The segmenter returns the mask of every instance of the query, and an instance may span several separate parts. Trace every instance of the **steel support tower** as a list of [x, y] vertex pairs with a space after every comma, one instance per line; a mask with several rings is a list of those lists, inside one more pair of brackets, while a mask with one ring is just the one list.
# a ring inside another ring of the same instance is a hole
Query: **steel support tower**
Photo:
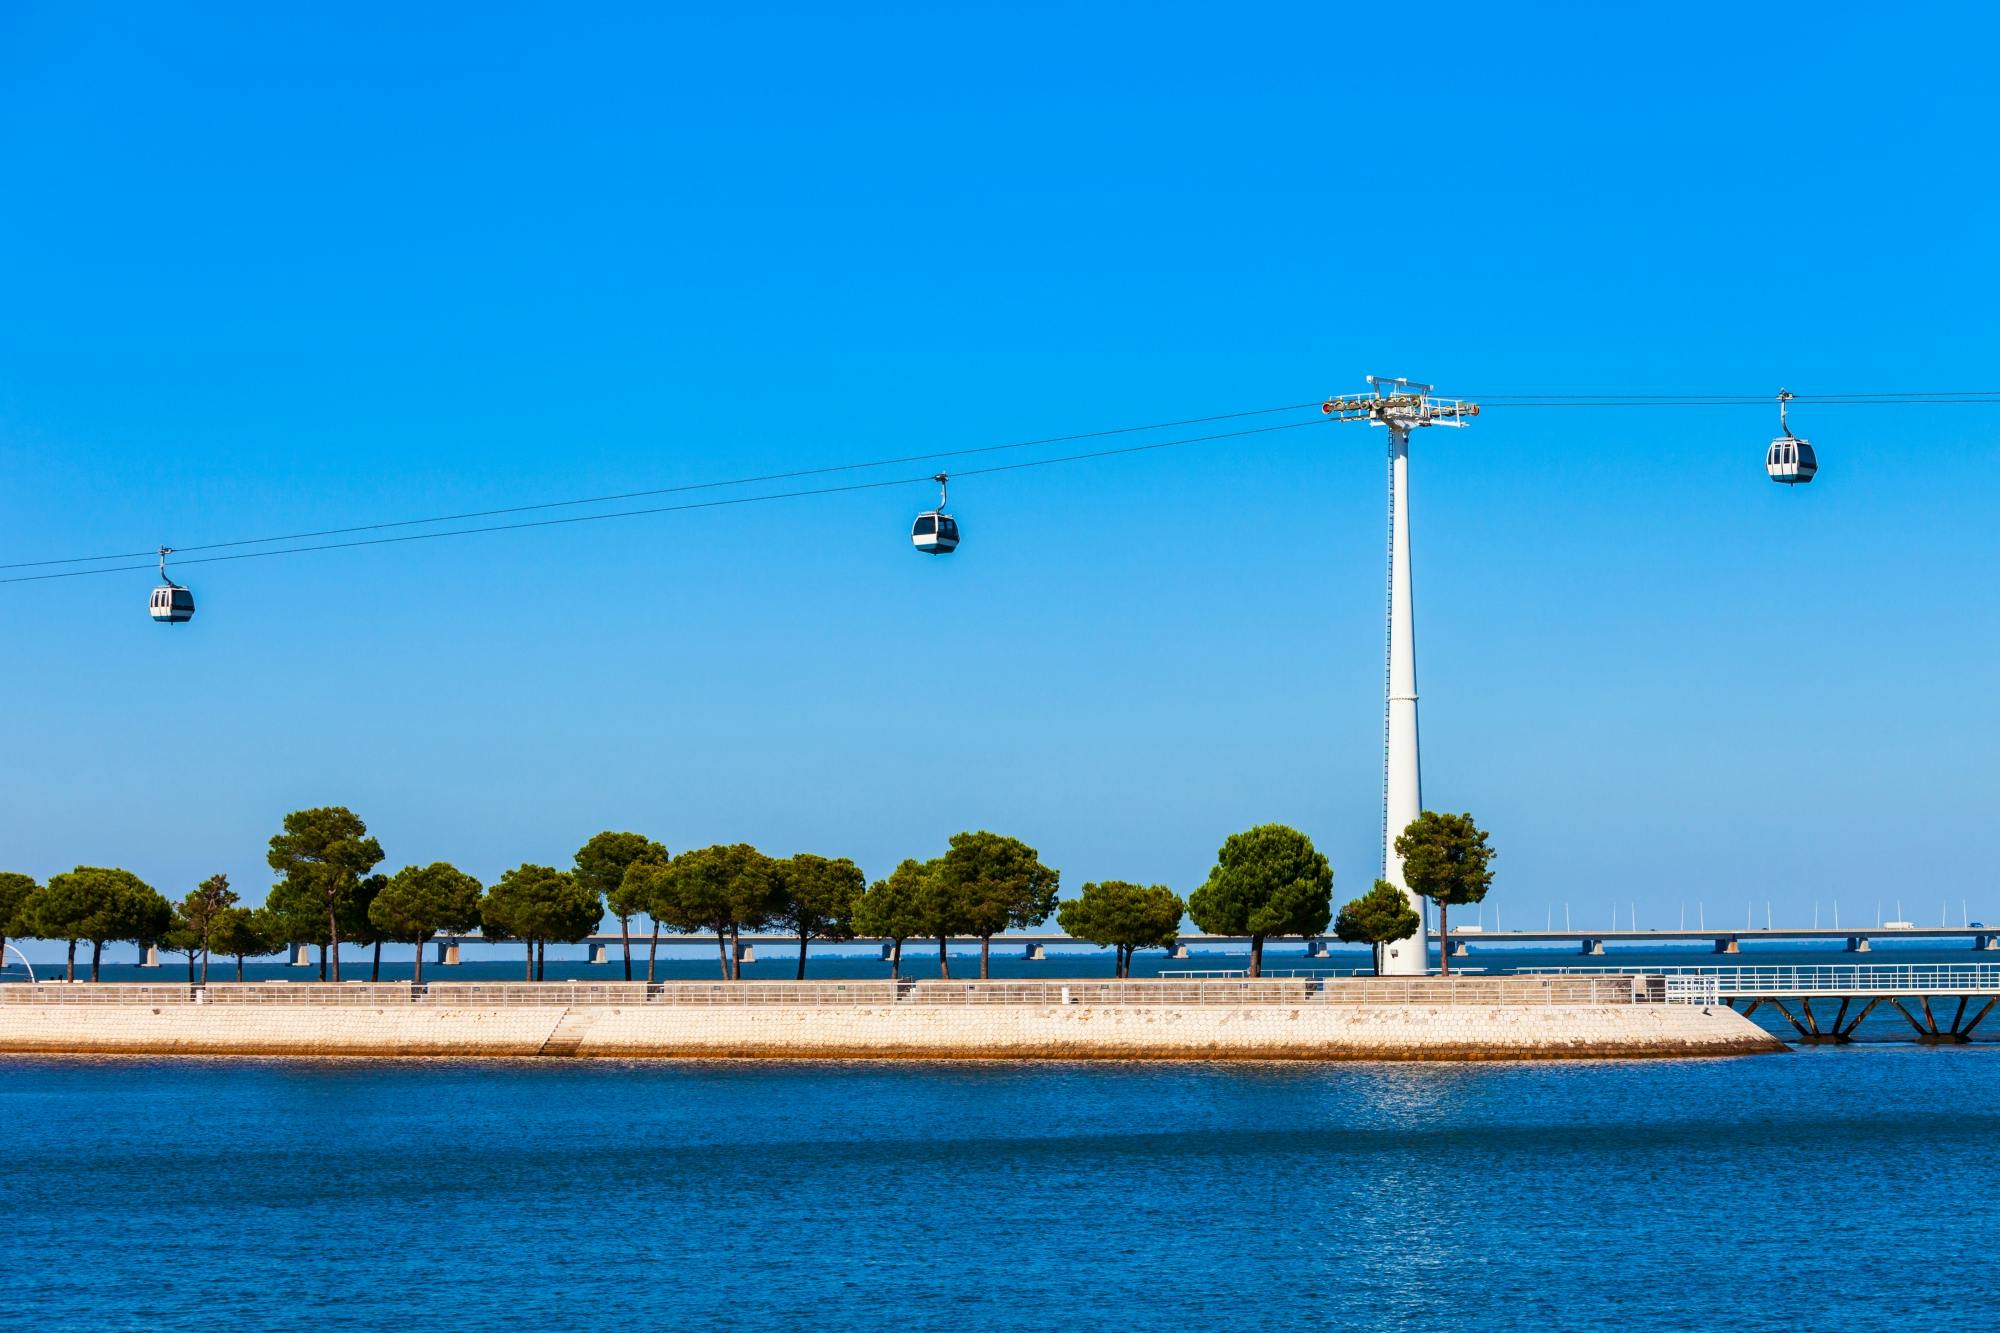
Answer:
[[1408, 468], [1411, 430], [1436, 425], [1462, 427], [1479, 414], [1478, 404], [1430, 396], [1433, 386], [1369, 375], [1370, 394], [1331, 398], [1322, 404], [1323, 413], [1340, 420], [1364, 420], [1386, 430], [1388, 446], [1388, 499], [1389, 517], [1382, 878], [1399, 888], [1420, 918], [1417, 932], [1383, 947], [1379, 956], [1384, 975], [1423, 975], [1427, 973], [1427, 904], [1410, 891], [1393, 842], [1422, 811], [1416, 675]]

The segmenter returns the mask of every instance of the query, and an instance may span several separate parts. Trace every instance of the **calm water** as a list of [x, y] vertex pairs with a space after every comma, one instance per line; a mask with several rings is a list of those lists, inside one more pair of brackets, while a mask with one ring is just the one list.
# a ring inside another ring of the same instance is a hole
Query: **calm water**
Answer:
[[1438, 1328], [1918, 1328], [1985, 1325], [2000, 1285], [1991, 1257], [2000, 1222], [2000, 1049], [1873, 1045], [1731, 1061], [1479, 1067], [625, 1064], [581, 1062], [0, 1061], [0, 1129], [7, 1205], [0, 1326], [142, 1328], [810, 1327], [815, 1329]]

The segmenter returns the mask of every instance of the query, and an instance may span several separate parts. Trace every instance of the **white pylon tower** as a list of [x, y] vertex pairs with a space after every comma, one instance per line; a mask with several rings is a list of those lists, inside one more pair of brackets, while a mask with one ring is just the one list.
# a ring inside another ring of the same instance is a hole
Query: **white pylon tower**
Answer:
[[1323, 413], [1340, 420], [1365, 420], [1388, 431], [1389, 532], [1383, 843], [1382, 878], [1398, 887], [1420, 917], [1417, 933], [1384, 946], [1380, 953], [1381, 971], [1388, 975], [1423, 975], [1427, 973], [1427, 904], [1410, 892], [1393, 842], [1422, 810], [1414, 637], [1408, 468], [1410, 431], [1434, 425], [1462, 427], [1479, 414], [1478, 404], [1430, 396], [1433, 386], [1371, 375], [1366, 377], [1372, 394], [1330, 398], [1321, 405]]

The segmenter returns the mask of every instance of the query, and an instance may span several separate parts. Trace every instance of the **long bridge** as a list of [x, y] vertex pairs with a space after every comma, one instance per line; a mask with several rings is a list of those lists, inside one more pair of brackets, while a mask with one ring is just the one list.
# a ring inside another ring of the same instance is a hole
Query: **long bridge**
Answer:
[[[2000, 928], [1973, 922], [1962, 926], [1784, 927], [1721, 929], [1486, 931], [1476, 927], [1451, 930], [1449, 943], [1452, 956], [1463, 956], [1472, 946], [1484, 944], [1530, 944], [1571, 945], [1583, 956], [1604, 956], [1607, 945], [1710, 945], [1716, 954], [1735, 955], [1748, 943], [1839, 942], [1849, 953], [1867, 953], [1880, 940], [1966, 941], [1974, 951], [2000, 951]], [[1020, 949], [1027, 958], [1040, 959], [1052, 948], [1091, 950], [1097, 947], [1060, 932], [1008, 932], [991, 937], [994, 948]], [[651, 934], [612, 932], [594, 933], [585, 939], [590, 963], [608, 963], [612, 949], [646, 950], [654, 942]], [[1185, 959], [1193, 950], [1249, 947], [1249, 936], [1192, 933], [1180, 935], [1171, 956]], [[742, 961], [754, 961], [756, 946], [797, 948], [798, 936], [759, 930], [734, 937]], [[438, 963], [456, 964], [461, 944], [501, 943], [473, 933], [434, 940]], [[719, 947], [714, 933], [662, 933], [660, 945]], [[1327, 935], [1302, 940], [1308, 957], [1323, 957], [1338, 943]], [[893, 946], [887, 941], [859, 936], [851, 941], [814, 941], [814, 945], [879, 946], [885, 959]], [[948, 948], [978, 948], [978, 936], [950, 936]], [[905, 940], [906, 953], [937, 944], [935, 939]], [[1434, 929], [1427, 936], [1434, 947], [1441, 941]], [[294, 962], [301, 957], [298, 946], [293, 947]], [[1292, 937], [1266, 943], [1291, 943]]]

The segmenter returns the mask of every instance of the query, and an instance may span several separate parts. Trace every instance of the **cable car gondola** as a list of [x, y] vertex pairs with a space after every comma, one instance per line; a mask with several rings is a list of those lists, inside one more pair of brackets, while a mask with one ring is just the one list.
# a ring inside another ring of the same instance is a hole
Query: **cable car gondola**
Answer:
[[1809, 441], [1791, 435], [1786, 417], [1786, 404], [1795, 397], [1789, 391], [1781, 389], [1778, 395], [1782, 435], [1771, 441], [1767, 453], [1767, 473], [1774, 482], [1787, 485], [1811, 483], [1817, 470], [1816, 454]]
[[166, 574], [166, 558], [173, 548], [159, 547], [159, 560], [162, 585], [152, 591], [150, 602], [150, 616], [157, 623], [184, 623], [191, 620], [195, 609], [193, 596], [190, 590], [173, 582]]
[[935, 555], [950, 554], [959, 545], [960, 535], [956, 520], [944, 511], [948, 478], [947, 474], [941, 472], [932, 478], [940, 484], [940, 503], [937, 509], [920, 513], [913, 526], [911, 538], [914, 547], [921, 552]]

